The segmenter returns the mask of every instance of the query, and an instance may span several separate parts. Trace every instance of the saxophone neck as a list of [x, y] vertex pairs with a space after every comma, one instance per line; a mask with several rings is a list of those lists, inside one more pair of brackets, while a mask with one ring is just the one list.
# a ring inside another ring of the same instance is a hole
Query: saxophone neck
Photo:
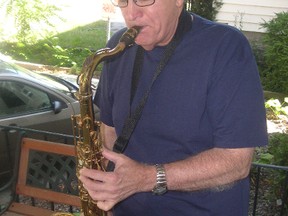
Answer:
[[93, 75], [93, 74], [97, 67], [99, 63], [107, 58], [114, 56], [123, 51], [125, 48], [134, 44], [135, 39], [139, 33], [141, 29], [141, 27], [136, 26], [127, 30], [121, 37], [118, 43], [115, 48], [112, 49], [108, 48], [104, 48], [99, 50], [94, 54], [86, 58], [85, 62], [84, 62], [80, 76], [78, 78], [79, 90], [79, 94], [85, 96], [90, 95], [91, 93], [91, 82]]
[[119, 42], [116, 47], [112, 49], [108, 48], [104, 48], [99, 50], [95, 53], [86, 58], [84, 63], [82, 69], [81, 73], [78, 78], [79, 91], [80, 95], [86, 94], [91, 94], [91, 86], [90, 86], [93, 75], [96, 69], [99, 64], [100, 63], [107, 58], [114, 56], [121, 52], [125, 49], [126, 45], [124, 42]]

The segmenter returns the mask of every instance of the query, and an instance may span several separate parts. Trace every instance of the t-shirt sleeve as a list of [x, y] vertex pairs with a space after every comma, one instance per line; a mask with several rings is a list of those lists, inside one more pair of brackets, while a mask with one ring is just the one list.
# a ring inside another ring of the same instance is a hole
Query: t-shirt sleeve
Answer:
[[214, 146], [221, 148], [229, 148], [250, 147], [267, 145], [267, 138], [266, 119], [263, 92], [261, 85], [256, 63], [249, 44], [244, 36], [238, 35], [230, 36], [224, 37], [221, 47], [218, 52], [209, 85], [207, 106], [209, 117], [211, 121], [214, 133], [213, 134]]

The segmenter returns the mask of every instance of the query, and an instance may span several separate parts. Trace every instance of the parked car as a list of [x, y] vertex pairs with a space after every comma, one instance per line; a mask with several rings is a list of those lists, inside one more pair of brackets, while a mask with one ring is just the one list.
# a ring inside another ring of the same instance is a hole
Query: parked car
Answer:
[[[79, 87], [71, 85], [61, 78], [55, 78], [42, 75], [38, 73], [27, 70], [17, 65], [12, 62], [6, 61], [0, 59], [0, 126], [16, 126], [21, 127], [58, 133], [71, 135], [73, 134], [72, 130], [71, 115], [80, 113], [80, 105], [75, 95]], [[13, 154], [14, 146], [8, 146], [16, 142], [7, 142], [7, 133], [0, 127], [0, 180], [1, 178], [1, 174], [7, 173], [7, 167], [9, 153]], [[99, 109], [95, 106], [94, 107], [96, 121], [99, 117]], [[10, 152], [6, 149], [10, 147]], [[14, 138], [12, 134], [12, 140]]]

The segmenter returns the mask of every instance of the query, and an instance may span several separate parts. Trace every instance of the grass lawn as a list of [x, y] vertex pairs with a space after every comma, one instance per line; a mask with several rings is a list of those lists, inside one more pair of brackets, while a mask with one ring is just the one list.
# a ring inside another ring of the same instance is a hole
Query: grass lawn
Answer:
[[105, 47], [107, 35], [107, 21], [100, 20], [95, 22], [76, 27], [60, 33], [51, 36], [32, 44], [6, 41], [0, 41], [0, 53], [10, 56], [16, 60], [48, 65], [67, 67], [73, 67], [75, 73], [75, 69], [79, 71], [86, 57], [99, 49]]
[[75, 28], [58, 34], [53, 37], [58, 37], [58, 44], [63, 48], [87, 48], [93, 50], [97, 50], [104, 47], [106, 43], [107, 29], [107, 22], [102, 20], [100, 20], [90, 24], [79, 26]]

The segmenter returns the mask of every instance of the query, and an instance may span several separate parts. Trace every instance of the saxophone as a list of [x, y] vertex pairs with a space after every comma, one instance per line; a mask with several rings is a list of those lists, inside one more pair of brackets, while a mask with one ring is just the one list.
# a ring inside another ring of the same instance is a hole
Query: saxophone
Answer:
[[[79, 90], [77, 95], [80, 105], [80, 114], [71, 116], [73, 127], [74, 139], [74, 143], [76, 147], [77, 163], [76, 174], [79, 178], [79, 171], [84, 167], [105, 171], [105, 166], [103, 165], [102, 146], [102, 141], [100, 135], [100, 122], [94, 120], [94, 116], [92, 98], [91, 79], [92, 81], [93, 74], [98, 64], [109, 57], [112, 57], [123, 51], [127, 47], [133, 45], [134, 41], [140, 30], [140, 27], [134, 27], [127, 30], [120, 39], [116, 47], [112, 49], [104, 48], [99, 50], [94, 54], [85, 59], [81, 72], [78, 78]], [[81, 203], [81, 212], [86, 216], [106, 216], [108, 213], [98, 208], [96, 203], [89, 195], [87, 191], [83, 186], [83, 184], [79, 181], [78, 183], [79, 195]]]

